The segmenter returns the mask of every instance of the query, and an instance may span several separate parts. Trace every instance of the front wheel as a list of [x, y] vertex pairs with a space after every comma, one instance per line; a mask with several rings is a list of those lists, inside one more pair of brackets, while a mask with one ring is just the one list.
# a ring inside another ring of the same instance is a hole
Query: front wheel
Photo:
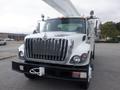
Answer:
[[95, 46], [94, 44], [94, 48], [92, 52], [92, 58], [94, 61], [95, 57]]
[[95, 57], [95, 50], [93, 50], [92, 54], [92, 58], [94, 61]]
[[88, 82], [84, 82], [81, 84], [81, 88], [87, 90], [89, 86], [89, 83]]
[[31, 80], [38, 79], [39, 77], [40, 76], [30, 74], [24, 73], [25, 77], [26, 77]]
[[88, 77], [86, 82], [83, 82], [81, 87], [86, 90], [88, 89], [92, 76], [92, 68], [90, 64], [88, 67]]

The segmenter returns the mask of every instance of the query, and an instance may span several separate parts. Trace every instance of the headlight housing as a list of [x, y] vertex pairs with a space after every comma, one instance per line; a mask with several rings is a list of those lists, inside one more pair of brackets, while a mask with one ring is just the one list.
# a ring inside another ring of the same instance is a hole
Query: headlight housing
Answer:
[[87, 53], [83, 53], [81, 56], [81, 60], [82, 62], [86, 61], [86, 60], [88, 56], [88, 54]]
[[71, 64], [79, 64], [81, 61], [80, 56], [76, 55], [75, 56], [74, 55], [70, 61]]
[[19, 51], [18, 55], [20, 59], [24, 59], [24, 55], [23, 51]]
[[73, 56], [70, 61], [71, 64], [79, 64], [85, 62], [87, 60], [88, 54], [87, 53], [83, 53], [81, 56], [77, 55]]

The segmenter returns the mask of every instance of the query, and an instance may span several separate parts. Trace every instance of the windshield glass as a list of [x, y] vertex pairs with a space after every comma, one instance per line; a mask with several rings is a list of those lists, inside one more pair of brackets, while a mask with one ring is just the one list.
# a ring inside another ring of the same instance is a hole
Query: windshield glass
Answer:
[[85, 19], [75, 18], [62, 18], [60, 19], [53, 19], [47, 20], [42, 31], [44, 32], [47, 31], [45, 32], [59, 31], [72, 32], [76, 32], [85, 34], [86, 32], [86, 26]]

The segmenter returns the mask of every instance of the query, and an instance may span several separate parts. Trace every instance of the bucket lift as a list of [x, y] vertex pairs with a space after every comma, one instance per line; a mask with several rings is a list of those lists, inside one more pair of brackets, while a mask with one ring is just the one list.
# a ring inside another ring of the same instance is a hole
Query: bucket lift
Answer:
[[[78, 17], [81, 15], [80, 14], [76, 7], [74, 6], [76, 5], [72, 5], [74, 4], [70, 1], [72, 0], [43, 0], [44, 2], [48, 4], [48, 5], [52, 7], [60, 13], [64, 15], [66, 17], [72, 17], [70, 16], [75, 17], [79, 16]], [[99, 22], [98, 26], [100, 26], [100, 24], [99, 18], [92, 16], [94, 15], [94, 11], [91, 11], [90, 13], [90, 17], [87, 18], [92, 18], [90, 19], [94, 20], [95, 23], [94, 24], [95, 26], [97, 22], [98, 23]], [[102, 31], [98, 30], [97, 29], [98, 36], [95, 37], [100, 37], [100, 34], [98, 34]]]
[[80, 14], [70, 0], [43, 0], [43, 1], [52, 7], [65, 16], [80, 16]]

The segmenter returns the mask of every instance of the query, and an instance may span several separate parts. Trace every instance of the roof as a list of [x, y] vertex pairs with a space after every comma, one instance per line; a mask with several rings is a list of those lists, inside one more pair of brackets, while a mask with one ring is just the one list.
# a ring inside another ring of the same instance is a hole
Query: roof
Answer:
[[81, 19], [86, 20], [88, 18], [84, 17], [60, 17], [56, 18], [51, 18], [46, 20], [50, 20], [61, 19]]

